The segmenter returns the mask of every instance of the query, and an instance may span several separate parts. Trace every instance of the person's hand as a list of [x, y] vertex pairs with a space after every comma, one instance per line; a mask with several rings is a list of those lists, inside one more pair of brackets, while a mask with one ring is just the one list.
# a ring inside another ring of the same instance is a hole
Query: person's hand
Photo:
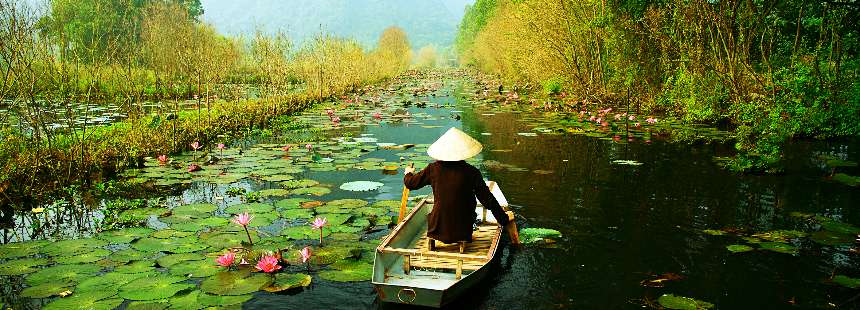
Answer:
[[415, 172], [415, 168], [413, 167], [408, 166], [404, 168], [404, 174], [414, 173]]

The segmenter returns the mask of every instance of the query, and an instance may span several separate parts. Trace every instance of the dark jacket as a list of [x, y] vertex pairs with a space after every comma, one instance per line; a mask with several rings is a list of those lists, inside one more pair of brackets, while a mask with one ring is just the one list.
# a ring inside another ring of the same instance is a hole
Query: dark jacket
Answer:
[[477, 197], [481, 204], [490, 210], [500, 225], [505, 226], [509, 221], [507, 216], [485, 183], [479, 170], [464, 161], [435, 161], [416, 174], [409, 173], [404, 176], [404, 185], [411, 190], [419, 189], [427, 185], [432, 185], [434, 200], [434, 206], [428, 217], [428, 237], [447, 243], [472, 240], [472, 226], [477, 216], [475, 212], [476, 203], [475, 198]]

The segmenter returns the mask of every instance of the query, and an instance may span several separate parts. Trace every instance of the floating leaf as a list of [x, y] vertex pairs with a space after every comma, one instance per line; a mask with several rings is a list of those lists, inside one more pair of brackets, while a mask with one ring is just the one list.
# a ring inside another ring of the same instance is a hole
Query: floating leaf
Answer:
[[100, 271], [102, 267], [95, 265], [57, 265], [50, 267], [44, 268], [30, 275], [26, 279], [26, 283], [29, 285], [39, 285], [56, 281], [69, 282], [77, 283], [84, 279], [92, 276]]
[[788, 244], [777, 242], [763, 242], [758, 244], [762, 249], [780, 253], [791, 254], [796, 254], [800, 251], [795, 247]]
[[40, 248], [50, 243], [49, 241], [27, 241], [29, 242], [7, 243], [9, 244], [0, 245], [0, 259], [6, 259], [24, 257], [33, 255], [38, 253]]
[[290, 191], [286, 189], [266, 189], [255, 192], [260, 198], [277, 197], [281, 197], [290, 195]]
[[833, 180], [844, 184], [850, 186], [857, 186], [858, 184], [858, 178], [854, 176], [849, 175], [842, 173], [837, 173], [831, 177]]
[[113, 289], [108, 289], [104, 290], [79, 293], [75, 293], [68, 297], [56, 299], [52, 302], [46, 305], [42, 310], [61, 310], [76, 309], [99, 310], [111, 310], [119, 306], [123, 302], [123, 298], [113, 298], [117, 293], [117, 291]]
[[113, 261], [127, 263], [132, 261], [141, 260], [151, 257], [152, 253], [148, 252], [143, 252], [132, 249], [126, 249], [124, 250], [120, 250], [107, 257]]
[[5, 276], [22, 275], [38, 271], [37, 267], [42, 266], [47, 264], [50, 262], [48, 259], [40, 258], [24, 258], [26, 259], [21, 259], [9, 261], [0, 264], [0, 276]]
[[308, 179], [304, 179], [302, 180], [292, 180], [281, 182], [280, 184], [283, 188], [288, 189], [296, 189], [301, 188], [312, 187], [317, 185], [320, 183], [317, 181]]
[[520, 230], [519, 234], [524, 244], [536, 243], [537, 242], [545, 241], [545, 239], [559, 238], [563, 235], [558, 231], [553, 229], [541, 228], [525, 228]]
[[169, 272], [171, 275], [192, 277], [199, 278], [208, 277], [214, 275], [223, 270], [221, 266], [216, 265], [214, 261], [206, 260], [196, 260], [194, 261], [184, 261], [174, 265], [169, 268]]
[[836, 159], [831, 159], [826, 161], [826, 165], [832, 167], [857, 167], [858, 164], [855, 162], [846, 160]]
[[187, 293], [181, 292], [168, 299], [172, 309], [194, 310], [206, 308], [198, 301], [198, 298], [201, 293], [198, 289]]
[[316, 186], [315, 187], [311, 187], [295, 189], [290, 192], [291, 194], [298, 195], [305, 195], [322, 196], [330, 193], [332, 191], [328, 188]]
[[824, 245], [832, 246], [843, 245], [849, 245], [855, 242], [855, 235], [824, 230], [816, 232], [811, 235], [810, 239], [815, 242]]
[[342, 208], [346, 208], [350, 209], [362, 207], [369, 205], [367, 201], [359, 199], [341, 199], [330, 201], [325, 204], [328, 206], [332, 206]]
[[860, 229], [850, 224], [841, 222], [828, 218], [819, 216], [815, 218], [821, 223], [821, 227], [826, 230], [839, 233], [848, 234], [860, 234]]
[[302, 208], [302, 204], [306, 202], [312, 201], [311, 199], [303, 198], [288, 198], [286, 199], [280, 200], [275, 203], [275, 206], [279, 209], [283, 209], [287, 210], [292, 209], [298, 209]]
[[58, 295], [63, 292], [70, 290], [75, 285], [71, 282], [57, 281], [56, 282], [52, 281], [53, 282], [44, 283], [39, 285], [28, 287], [21, 291], [20, 296], [24, 297], [33, 298], [45, 298]]
[[117, 267], [114, 271], [121, 273], [140, 273], [152, 271], [156, 268], [153, 267], [155, 263], [154, 261], [137, 261], [130, 264]]
[[92, 263], [100, 260], [112, 254], [110, 250], [102, 249], [98, 248], [86, 253], [77, 254], [73, 256], [67, 256], [55, 258], [55, 261], [60, 264], [71, 264]]
[[235, 305], [239, 305], [243, 303], [252, 299], [254, 296], [249, 294], [245, 295], [232, 296], [226, 295], [213, 295], [201, 293], [197, 296], [197, 300], [202, 306], [215, 307], [222, 307]]
[[692, 298], [680, 296], [676, 296], [672, 294], [665, 294], [658, 298], [659, 304], [664, 307], [668, 309], [691, 310], [706, 309], [710, 309], [715, 308], [713, 304]]
[[303, 219], [309, 219], [313, 218], [314, 212], [309, 209], [289, 209], [281, 212], [281, 216], [286, 219], [290, 220]]
[[183, 277], [173, 276], [158, 275], [156, 276], [145, 277], [134, 280], [120, 287], [119, 296], [131, 300], [155, 300], [168, 298], [173, 296], [178, 292], [194, 288], [193, 284], [180, 283], [187, 279]]
[[843, 275], [836, 275], [832, 280], [833, 282], [846, 287], [851, 288], [860, 288], [860, 279], [853, 278]]
[[352, 182], [348, 182], [341, 185], [339, 189], [350, 191], [370, 191], [375, 190], [381, 188], [384, 184], [379, 182], [367, 181], [354, 181]]
[[323, 279], [331, 281], [344, 282], [370, 281], [373, 273], [373, 265], [371, 264], [359, 261], [340, 261], [330, 265], [337, 270], [326, 270], [319, 273], [319, 276]]
[[41, 253], [52, 256], [69, 256], [88, 252], [106, 245], [109, 242], [98, 239], [72, 239], [70, 240], [63, 240], [52, 243], [43, 247]]
[[129, 303], [125, 310], [162, 310], [166, 309], [170, 307], [170, 303], [166, 300], [155, 300], [153, 301], [134, 301]]
[[751, 236], [761, 239], [776, 242], [786, 242], [792, 239], [795, 239], [805, 237], [807, 234], [804, 232], [793, 230], [777, 230], [754, 234]]
[[205, 257], [199, 254], [185, 253], [180, 254], [172, 254], [161, 257], [157, 259], [157, 262], [160, 267], [170, 267], [178, 263], [186, 261], [196, 261], [205, 259]]
[[746, 245], [733, 244], [735, 245], [730, 245], [726, 247], [727, 249], [728, 250], [734, 253], [737, 253], [750, 251], [754, 250], [754, 248]]
[[719, 230], [706, 229], [702, 231], [707, 234], [717, 236], [721, 236], [726, 234], [724, 231], [720, 230]]
[[227, 207], [225, 210], [225, 213], [232, 214], [238, 214], [246, 212], [253, 215], [264, 213], [268, 213], [274, 211], [274, 207], [270, 204], [258, 203], [245, 203], [243, 204], [239, 204]]
[[287, 290], [294, 288], [302, 287], [306, 287], [310, 285], [312, 278], [308, 275], [299, 273], [297, 274], [279, 273], [275, 275], [275, 280], [270, 286], [265, 288], [264, 290], [270, 292], [279, 292]]
[[150, 237], [155, 238], [163, 239], [176, 238], [180, 238], [189, 236], [194, 235], [194, 232], [181, 231], [170, 229], [160, 230], [155, 232], [150, 235]]
[[90, 277], [80, 282], [75, 288], [75, 292], [87, 292], [103, 290], [108, 290], [116, 288], [137, 279], [156, 275], [156, 272], [150, 271], [151, 272], [137, 273], [124, 273], [112, 272], [93, 277]]
[[248, 276], [248, 273], [238, 272], [221, 272], [208, 278], [202, 282], [200, 287], [203, 292], [216, 295], [243, 295], [252, 293], [260, 290], [268, 286], [272, 282], [272, 278], [268, 275], [264, 274], [256, 274]]
[[98, 238], [114, 244], [120, 244], [129, 243], [140, 238], [146, 237], [154, 231], [153, 229], [145, 228], [125, 228], [127, 229], [105, 231], [97, 235], [96, 238]]
[[138, 240], [131, 244], [132, 248], [145, 252], [151, 252], [170, 251], [176, 248], [177, 246], [176, 242], [172, 239], [145, 238]]

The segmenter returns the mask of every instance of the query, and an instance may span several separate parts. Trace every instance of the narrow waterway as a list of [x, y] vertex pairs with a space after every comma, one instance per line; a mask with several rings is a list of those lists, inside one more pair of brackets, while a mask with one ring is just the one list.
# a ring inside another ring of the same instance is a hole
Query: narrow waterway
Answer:
[[[281, 165], [302, 168], [289, 173], [295, 180], [312, 179], [331, 191], [313, 199], [325, 202], [341, 199], [361, 199], [371, 203], [399, 199], [403, 171], [386, 175], [381, 168], [355, 169], [358, 163], [403, 163], [413, 161], [426, 165], [425, 147], [450, 127], [459, 127], [482, 142], [485, 150], [474, 161], [488, 179], [497, 181], [519, 216], [519, 226], [558, 229], [564, 236], [552, 243], [517, 248], [505, 242], [488, 278], [450, 308], [457, 309], [636, 309], [657, 306], [657, 298], [666, 293], [710, 302], [720, 309], [858, 309], [858, 291], [831, 282], [834, 274], [860, 278], [860, 255], [856, 241], [818, 242], [828, 223], [839, 223], [842, 235], [854, 236], [860, 223], [860, 189], [829, 180], [832, 168], [823, 164], [822, 155], [857, 162], [860, 158], [856, 141], [817, 143], [798, 142], [788, 147], [786, 173], [772, 176], [738, 175], [722, 170], [713, 159], [726, 153], [724, 145], [671, 143], [658, 138], [623, 142], [537, 128], [544, 111], [529, 108], [498, 107], [476, 97], [482, 90], [474, 77], [466, 75], [442, 79], [430, 74], [391, 89], [369, 93], [380, 102], [367, 108], [337, 103], [334, 112], [344, 120], [335, 127], [324, 123], [328, 142], [313, 143], [330, 162], [278, 156], [279, 144], [270, 142], [246, 147], [241, 155], [229, 150], [223, 161], [203, 171], [221, 170], [222, 174], [200, 175], [178, 181], [175, 172], [160, 172], [179, 193], [164, 197], [167, 208], [201, 202], [218, 206], [212, 216], [229, 218], [228, 208], [243, 201], [226, 193], [233, 187], [250, 192], [278, 189], [280, 180], [253, 177], [253, 169], [275, 169]], [[241, 306], [246, 309], [303, 309], [410, 308], [379, 303], [369, 281], [340, 282], [323, 279], [314, 269], [310, 287], [277, 294], [258, 291]], [[26, 276], [4, 276], [3, 302], [16, 308], [39, 308], [53, 300], [20, 298]], [[276, 238], [291, 225], [306, 225], [306, 219], [276, 217], [257, 229]], [[372, 244], [389, 232], [387, 224], [375, 221], [355, 240]], [[359, 180], [383, 183], [379, 189], [361, 192], [342, 190], [338, 185]], [[298, 115], [297, 119], [319, 124], [328, 120], [321, 108]], [[159, 230], [170, 225], [159, 220], [160, 211], [149, 216], [148, 227]], [[261, 203], [277, 206], [279, 200], [297, 195], [263, 196]], [[390, 150], [375, 143], [418, 145], [410, 150]], [[748, 245], [754, 250], [736, 253], [727, 250], [728, 245]], [[314, 243], [310, 240], [292, 240], [296, 247]], [[856, 176], [856, 166], [839, 170]], [[385, 115], [376, 120], [370, 114], [380, 110]], [[198, 228], [200, 238], [213, 228]], [[335, 155], [349, 151], [355, 156], [342, 158]], [[214, 246], [196, 253], [215, 253]], [[355, 151], [355, 141], [368, 145]], [[428, 188], [412, 194], [428, 194]], [[785, 244], [773, 250], [771, 243]], [[302, 265], [289, 270], [304, 271]]]

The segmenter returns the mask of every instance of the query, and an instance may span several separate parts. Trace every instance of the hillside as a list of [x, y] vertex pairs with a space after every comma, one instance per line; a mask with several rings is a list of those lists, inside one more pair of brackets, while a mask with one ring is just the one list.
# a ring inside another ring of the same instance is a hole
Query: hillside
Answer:
[[457, 10], [457, 5], [464, 5], [466, 1], [439, 0], [406, 1], [376, 0], [293, 0], [289, 1], [271, 0], [229, 1], [217, 0], [204, 0], [204, 20], [213, 24], [220, 32], [228, 34], [253, 34], [258, 28], [270, 33], [279, 30], [285, 31], [297, 42], [314, 35], [322, 29], [337, 35], [353, 37], [366, 46], [375, 45], [379, 35], [386, 27], [393, 25], [401, 26], [407, 33], [413, 48], [418, 48], [427, 44], [434, 44], [438, 46], [450, 46], [453, 42], [462, 13]]

